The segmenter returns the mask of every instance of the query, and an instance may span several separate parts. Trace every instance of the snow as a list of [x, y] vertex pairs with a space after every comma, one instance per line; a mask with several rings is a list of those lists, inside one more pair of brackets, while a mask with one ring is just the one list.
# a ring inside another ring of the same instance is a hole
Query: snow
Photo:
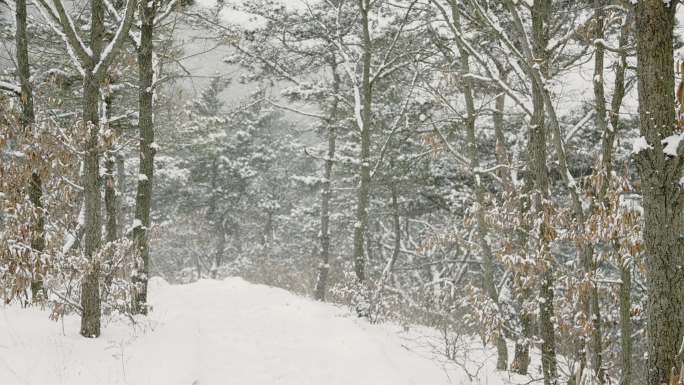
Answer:
[[648, 144], [645, 138], [646, 137], [641, 136], [636, 138], [632, 139], [632, 154], [637, 154], [644, 150], [649, 150], [653, 148], [650, 144]]
[[[224, 24], [235, 26], [249, 30], [256, 30], [265, 27], [267, 23], [267, 21], [261, 17], [235, 8], [241, 4], [238, 1], [231, 0], [221, 3], [219, 14], [220, 19]], [[216, 0], [198, 0], [197, 4], [201, 7], [207, 9], [216, 9], [219, 5]]]
[[4, 81], [0, 81], [0, 89], [3, 89], [11, 91], [15, 93], [20, 94], [21, 92], [21, 88], [17, 85], [16, 84]]
[[139, 227], [143, 227], [143, 225], [142, 221], [138, 219], [134, 219], [134, 220], [131, 226], [128, 230], [128, 232], [132, 231], [137, 228]]
[[324, 178], [313, 176], [304, 176], [294, 175], [289, 178], [297, 182], [309, 187], [313, 187], [319, 184], [319, 183], [323, 183], [325, 180]]
[[[268, 385], [291, 385], [324, 384], [328, 385], [491, 384], [508, 384], [493, 370], [483, 370], [474, 383], [453, 363], [449, 369], [419, 349], [429, 343], [419, 344], [402, 335], [397, 324], [373, 325], [352, 315], [345, 309], [299, 297], [279, 289], [249, 283], [237, 277], [221, 281], [204, 280], [185, 286], [170, 285], [158, 277], [150, 280], [151, 315], [131, 327], [123, 317], [109, 317], [104, 324], [102, 337], [95, 339], [86, 339], [78, 336], [79, 320], [77, 316], [68, 316], [57, 322], [49, 321], [47, 310], [25, 309], [14, 306], [0, 308], [0, 375], [3, 385], [36, 384], [104, 385], [108, 384], [149, 385], [209, 385], [213, 384]], [[466, 353], [475, 357], [482, 351], [481, 345]]]
[[[123, 33], [125, 25], [125, 20], [121, 20], [114, 36], [109, 43], [100, 54], [100, 59], [92, 71], [97, 74], [102, 71], [106, 71], [108, 69], [99, 67], [103, 67], [113, 54], [113, 50], [115, 45], [119, 44], [120, 37]], [[124, 9], [128, 9], [129, 3], [127, 2]]]
[[675, 157], [678, 156], [678, 151], [681, 142], [684, 138], [684, 134], [673, 134], [662, 140], [661, 143], [664, 145], [663, 152], [667, 155]]

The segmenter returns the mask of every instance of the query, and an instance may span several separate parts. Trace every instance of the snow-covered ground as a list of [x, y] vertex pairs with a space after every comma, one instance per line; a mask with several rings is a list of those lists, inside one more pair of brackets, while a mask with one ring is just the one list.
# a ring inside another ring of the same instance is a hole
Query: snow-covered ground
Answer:
[[371, 325], [341, 308], [299, 297], [282, 290], [248, 283], [237, 277], [221, 281], [204, 280], [190, 285], [172, 286], [157, 278], [151, 285], [153, 312], [134, 327], [124, 320], [109, 320], [100, 339], [84, 339], [78, 335], [79, 317], [69, 316], [58, 322], [49, 321], [47, 311], [14, 307], [0, 308], [0, 384], [68, 385], [106, 385], [110, 384], [147, 385], [309, 385], [505, 384], [504, 376], [490, 369], [495, 359], [484, 359], [488, 353], [478, 346], [470, 353], [488, 363], [477, 371], [472, 383], [462, 367], [437, 360], [428, 338], [421, 338], [423, 332], [413, 329], [407, 333], [395, 325]]

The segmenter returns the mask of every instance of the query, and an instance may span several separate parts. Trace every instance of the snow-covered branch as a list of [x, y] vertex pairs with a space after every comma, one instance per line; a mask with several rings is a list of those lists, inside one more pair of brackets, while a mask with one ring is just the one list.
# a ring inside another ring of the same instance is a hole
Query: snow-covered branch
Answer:
[[16, 96], [20, 96], [21, 94], [21, 88], [16, 84], [8, 82], [2, 81], [0, 81], [0, 90], [9, 92], [15, 95]]
[[48, 17], [47, 21], [53, 21], [57, 22], [61, 28], [61, 32], [68, 47], [75, 55], [79, 62], [75, 63], [84, 66], [90, 66], [93, 61], [91, 49], [85, 45], [78, 34], [74, 25], [73, 21], [66, 11], [61, 0], [50, 0], [54, 6], [54, 8], [44, 0], [37, 0], [44, 10]]
[[103, 51], [99, 62], [94, 66], [93, 71], [96, 78], [100, 78], [104, 75], [123, 43], [132, 25], [137, 4], [137, 0], [127, 0], [125, 15], [123, 21], [119, 22], [119, 26], [113, 38]]

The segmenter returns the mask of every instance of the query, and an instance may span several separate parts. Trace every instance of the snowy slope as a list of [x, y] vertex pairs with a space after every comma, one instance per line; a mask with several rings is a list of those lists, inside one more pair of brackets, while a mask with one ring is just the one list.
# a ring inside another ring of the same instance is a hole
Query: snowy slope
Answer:
[[[343, 309], [298, 297], [281, 290], [247, 283], [237, 277], [222, 281], [205, 281], [183, 286], [171, 286], [156, 278], [151, 288], [153, 313], [134, 328], [122, 320], [108, 322], [100, 339], [88, 340], [78, 336], [78, 317], [67, 317], [63, 324], [48, 320], [48, 311], [20, 309], [16, 307], [0, 308], [0, 384], [71, 385], [144, 384], [177, 385], [343, 385], [470, 384], [467, 375], [455, 366], [445, 367], [428, 354], [420, 354], [420, 341], [397, 333], [398, 327], [390, 325], [371, 325], [352, 316]], [[483, 367], [474, 384], [502, 384], [497, 375]]]

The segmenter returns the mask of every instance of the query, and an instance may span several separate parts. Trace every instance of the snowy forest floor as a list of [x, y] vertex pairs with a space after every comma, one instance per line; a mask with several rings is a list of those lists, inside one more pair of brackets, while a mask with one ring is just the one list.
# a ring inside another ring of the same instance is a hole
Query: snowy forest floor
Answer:
[[439, 332], [413, 327], [407, 332], [395, 324], [372, 325], [343, 308], [316, 302], [278, 289], [252, 284], [238, 278], [215, 281], [205, 280], [177, 287], [155, 277], [150, 286], [152, 311], [149, 317], [140, 319], [134, 326], [126, 319], [106, 319], [101, 338], [89, 340], [78, 335], [80, 319], [72, 314], [57, 322], [49, 321], [49, 310], [25, 309], [14, 306], [0, 307], [0, 384], [69, 385], [308, 385], [410, 385], [473, 384], [492, 385], [530, 382], [530, 377], [509, 378], [507, 373], [493, 370], [496, 359], [491, 351], [474, 342], [464, 348], [460, 362], [447, 361], [439, 352], [441, 344]]

